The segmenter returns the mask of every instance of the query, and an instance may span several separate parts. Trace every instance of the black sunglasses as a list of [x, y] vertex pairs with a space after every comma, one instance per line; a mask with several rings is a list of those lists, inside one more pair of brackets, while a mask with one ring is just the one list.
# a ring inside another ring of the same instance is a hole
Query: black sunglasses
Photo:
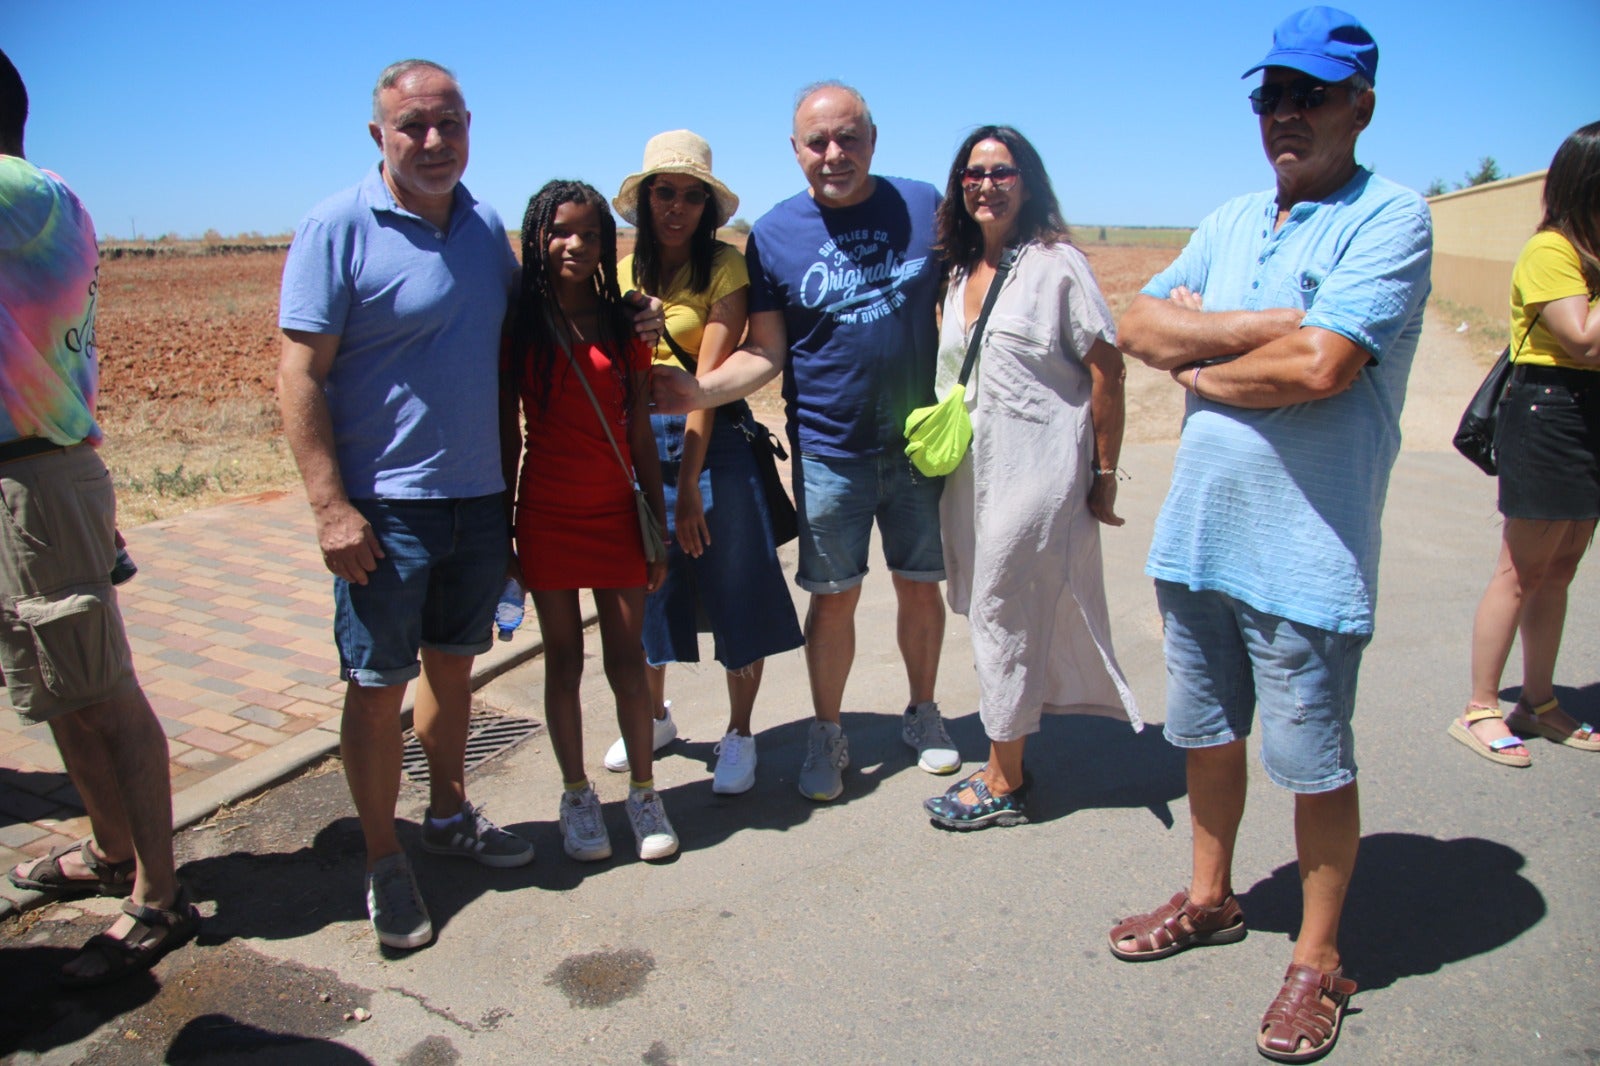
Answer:
[[971, 192], [981, 188], [983, 182], [986, 178], [992, 182], [996, 189], [1006, 191], [1015, 186], [1021, 175], [1020, 169], [1007, 165], [998, 165], [988, 170], [975, 166], [970, 166], [963, 169], [960, 178], [963, 187]]
[[708, 198], [707, 192], [702, 187], [690, 187], [680, 192], [672, 186], [663, 184], [651, 185], [651, 195], [656, 202], [663, 204], [670, 204], [680, 197], [690, 206], [700, 206], [706, 203]]
[[1253, 113], [1259, 116], [1275, 113], [1286, 92], [1291, 102], [1300, 110], [1315, 110], [1328, 102], [1330, 86], [1310, 78], [1300, 78], [1286, 84], [1263, 85], [1251, 91], [1248, 95]]

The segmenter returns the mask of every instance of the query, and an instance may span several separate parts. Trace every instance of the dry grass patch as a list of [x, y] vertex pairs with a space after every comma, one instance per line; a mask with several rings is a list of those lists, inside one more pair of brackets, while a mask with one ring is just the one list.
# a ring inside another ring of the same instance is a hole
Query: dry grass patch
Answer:
[[297, 485], [299, 477], [282, 435], [277, 411], [269, 400], [237, 399], [205, 403], [194, 401], [134, 401], [122, 403], [102, 417], [106, 440], [100, 451], [117, 486], [120, 524], [131, 527], [245, 495]]

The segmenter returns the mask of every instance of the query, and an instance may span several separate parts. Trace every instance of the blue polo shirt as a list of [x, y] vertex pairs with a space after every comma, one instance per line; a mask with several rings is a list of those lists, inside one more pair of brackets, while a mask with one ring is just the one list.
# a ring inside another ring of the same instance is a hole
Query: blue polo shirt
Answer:
[[1179, 258], [1141, 291], [1160, 299], [1181, 285], [1201, 294], [1208, 312], [1296, 307], [1306, 312], [1301, 325], [1339, 332], [1368, 352], [1371, 360], [1347, 391], [1327, 399], [1268, 410], [1249, 410], [1189, 397], [1170, 491], [1157, 521], [1146, 574], [1195, 589], [1221, 591], [1254, 607], [1316, 628], [1348, 634], [1370, 634], [1373, 628], [1382, 508], [1400, 440], [1399, 419], [1430, 285], [1432, 234], [1428, 207], [1417, 194], [1360, 168], [1348, 184], [1323, 201], [1297, 204], [1275, 232], [1277, 205], [1273, 190], [1233, 199], [1204, 220]]
[[498, 345], [517, 266], [499, 215], [458, 184], [449, 226], [446, 232], [396, 204], [376, 164], [361, 183], [316, 206], [296, 230], [283, 273], [279, 327], [341, 337], [325, 388], [341, 475], [349, 498], [468, 498], [503, 491], [498, 434]]

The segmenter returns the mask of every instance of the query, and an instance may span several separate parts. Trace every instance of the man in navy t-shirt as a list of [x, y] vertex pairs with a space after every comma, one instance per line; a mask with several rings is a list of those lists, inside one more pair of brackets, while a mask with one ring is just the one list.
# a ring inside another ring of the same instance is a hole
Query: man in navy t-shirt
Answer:
[[870, 173], [877, 132], [863, 97], [849, 86], [826, 81], [800, 93], [791, 142], [809, 188], [769, 210], [752, 229], [747, 254], [751, 279], [748, 341], [700, 382], [665, 375], [656, 397], [663, 410], [713, 406], [746, 395], [782, 370], [800, 530], [798, 584], [813, 594], [806, 622], [806, 653], [815, 715], [798, 784], [803, 795], [824, 802], [840, 795], [849, 750], [840, 725], [840, 707], [855, 648], [854, 616], [867, 566], [871, 527], [876, 520], [898, 600], [898, 638], [908, 677], [909, 698], [902, 734], [927, 772], [951, 773], [960, 765], [933, 699], [945, 613], [938, 583], [944, 576], [938, 519], [941, 480], [917, 473], [904, 455], [903, 425], [911, 409], [932, 402], [940, 264], [933, 250], [938, 192], [929, 184]]

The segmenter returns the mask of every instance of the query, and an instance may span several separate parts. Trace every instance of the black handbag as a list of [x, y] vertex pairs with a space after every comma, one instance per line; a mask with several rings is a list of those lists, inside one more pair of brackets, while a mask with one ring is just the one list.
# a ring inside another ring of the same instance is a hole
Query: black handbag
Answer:
[[[751, 448], [765, 500], [775, 546], [783, 545], [798, 537], [798, 522], [796, 509], [784, 486], [777, 468], [777, 459], [788, 460], [788, 454], [774, 434], [754, 417], [745, 404], [745, 411], [732, 426], [743, 434]], [[663, 331], [663, 338], [674, 355], [691, 374], [697, 373], [697, 359], [673, 338], [669, 331]]]
[[[1458, 451], [1487, 474], [1496, 476], [1498, 467], [1494, 441], [1498, 411], [1510, 381], [1512, 366], [1511, 351], [1509, 343], [1497, 359], [1473, 396], [1464, 412], [1452, 441]], [[1517, 352], [1525, 345], [1542, 311], [1542, 306], [1531, 321]]]

